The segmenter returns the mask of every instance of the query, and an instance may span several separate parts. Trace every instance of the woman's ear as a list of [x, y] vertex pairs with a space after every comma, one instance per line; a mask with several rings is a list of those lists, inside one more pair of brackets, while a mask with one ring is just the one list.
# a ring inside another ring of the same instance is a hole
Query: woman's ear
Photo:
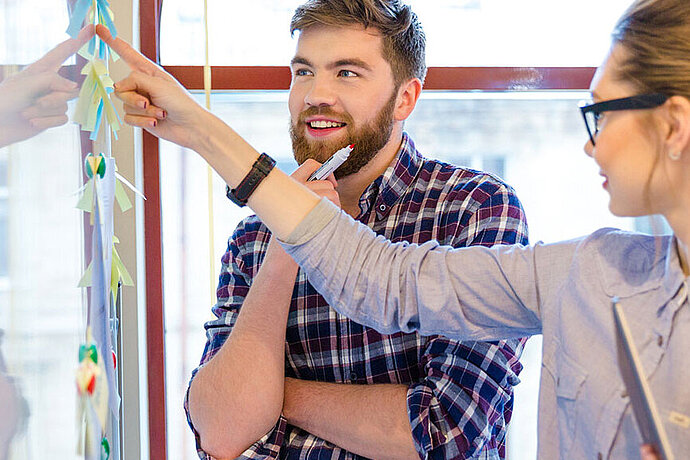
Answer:
[[663, 117], [666, 128], [664, 141], [666, 146], [667, 153], [671, 156], [678, 155], [678, 159], [682, 153], [690, 149], [690, 100], [683, 96], [671, 96], [664, 105]]

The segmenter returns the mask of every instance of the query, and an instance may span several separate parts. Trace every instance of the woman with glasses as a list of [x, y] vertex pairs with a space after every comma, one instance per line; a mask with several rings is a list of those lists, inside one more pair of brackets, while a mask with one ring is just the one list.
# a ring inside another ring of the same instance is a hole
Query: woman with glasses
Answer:
[[[584, 150], [598, 165], [610, 198], [610, 211], [619, 216], [665, 215], [675, 235], [660, 238], [605, 228], [578, 240], [530, 246], [473, 247], [454, 249], [429, 242], [422, 245], [392, 244], [275, 169], [226, 125], [198, 107], [174, 79], [119, 40], [112, 40], [103, 28], [98, 32], [136, 70], [116, 88], [126, 103], [127, 121], [199, 152], [237, 192], [242, 191], [255, 211], [308, 273], [310, 281], [335, 309], [358, 322], [388, 334], [397, 331], [443, 334], [459, 340], [493, 340], [544, 334], [539, 413], [539, 459], [639, 459], [642, 440], [632, 413], [630, 398], [618, 368], [617, 344], [612, 305], [615, 297], [625, 313], [639, 357], [672, 450], [678, 459], [690, 456], [690, 308], [688, 297], [690, 226], [690, 3], [686, 0], [636, 0], [619, 21], [614, 31], [612, 50], [592, 81], [593, 104], [581, 107], [589, 137]], [[149, 109], [136, 109], [136, 101], [146, 97]], [[642, 447], [644, 458], [656, 458], [652, 448]], [[168, 111], [164, 118], [153, 119], [158, 108]]]

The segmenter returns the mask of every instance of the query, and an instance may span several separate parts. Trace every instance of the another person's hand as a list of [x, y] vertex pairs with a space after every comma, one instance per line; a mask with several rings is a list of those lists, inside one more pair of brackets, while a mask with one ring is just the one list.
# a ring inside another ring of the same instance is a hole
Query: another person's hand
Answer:
[[115, 84], [115, 95], [123, 101], [125, 113], [124, 121], [131, 125], [143, 128], [158, 137], [195, 150], [198, 145], [194, 138], [205, 126], [204, 119], [208, 112], [200, 106], [180, 83], [163, 69], [132, 48], [128, 43], [118, 38], [113, 39], [106, 26], [97, 25], [96, 32], [128, 65], [132, 71], [129, 76]]
[[657, 453], [653, 446], [648, 444], [646, 444], [641, 446], [640, 450], [641, 454], [641, 460], [661, 460], [661, 458]]
[[316, 180], [307, 182], [308, 177], [322, 165], [313, 159], [307, 159], [299, 168], [292, 173], [291, 177], [304, 185], [318, 195], [327, 198], [338, 206], [341, 206], [338, 193], [335, 189], [337, 186], [337, 182], [333, 174], [330, 174], [325, 180]]
[[40, 59], [17, 74], [0, 82], [0, 147], [30, 138], [46, 129], [64, 124], [69, 120], [66, 114], [68, 101], [79, 95], [76, 83], [62, 77], [57, 73], [63, 62], [81, 48], [93, 35], [93, 26], [84, 27], [76, 39], [68, 39], [57, 46]]

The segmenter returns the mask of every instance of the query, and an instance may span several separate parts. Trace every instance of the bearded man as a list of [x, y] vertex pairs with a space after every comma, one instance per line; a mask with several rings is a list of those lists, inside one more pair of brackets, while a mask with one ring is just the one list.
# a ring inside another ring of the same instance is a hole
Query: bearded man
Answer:
[[[512, 409], [513, 386], [517, 384], [523, 340], [492, 342], [457, 342], [441, 336], [423, 337], [413, 334], [384, 335], [346, 319], [331, 309], [255, 215], [241, 222], [229, 241], [220, 276], [214, 320], [205, 324], [208, 340], [199, 368], [192, 375], [185, 405], [201, 458], [262, 458], [309, 459], [505, 458], [505, 433]], [[346, 212], [388, 239], [421, 244], [432, 239], [454, 246], [528, 243], [523, 210], [512, 189], [494, 176], [423, 158], [402, 126], [417, 104], [426, 72], [424, 33], [415, 14], [399, 0], [311, 0], [297, 9], [291, 23], [292, 33], [300, 32], [293, 62], [289, 103], [293, 149], [297, 162], [325, 161], [338, 149], [354, 143], [350, 158], [328, 180], [336, 184], [337, 196], [331, 196]], [[319, 193], [319, 180], [309, 186]]]

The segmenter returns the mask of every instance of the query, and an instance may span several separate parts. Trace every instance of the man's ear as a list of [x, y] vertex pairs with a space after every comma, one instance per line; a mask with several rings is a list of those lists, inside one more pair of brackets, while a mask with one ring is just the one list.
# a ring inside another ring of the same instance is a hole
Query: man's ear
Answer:
[[666, 145], [667, 151], [681, 153], [688, 151], [690, 148], [690, 101], [683, 96], [676, 95], [669, 98], [666, 104], [666, 109], [663, 114], [663, 119], [666, 125], [665, 138], [664, 140]]
[[413, 78], [402, 84], [401, 85], [398, 91], [397, 99], [394, 114], [395, 121], [403, 121], [407, 119], [414, 109], [422, 90], [422, 82], [417, 78]]

